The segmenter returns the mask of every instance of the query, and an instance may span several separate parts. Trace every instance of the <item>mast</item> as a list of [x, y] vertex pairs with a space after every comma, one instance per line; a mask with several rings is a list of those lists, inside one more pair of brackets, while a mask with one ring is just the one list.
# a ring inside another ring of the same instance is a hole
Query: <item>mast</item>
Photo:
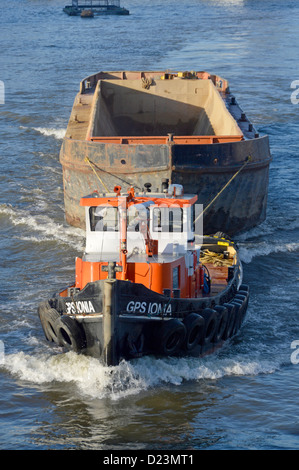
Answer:
[[120, 226], [120, 260], [122, 267], [122, 272], [121, 279], [124, 280], [127, 278], [127, 209], [128, 205], [127, 204], [127, 196], [119, 196], [118, 199], [119, 208]]

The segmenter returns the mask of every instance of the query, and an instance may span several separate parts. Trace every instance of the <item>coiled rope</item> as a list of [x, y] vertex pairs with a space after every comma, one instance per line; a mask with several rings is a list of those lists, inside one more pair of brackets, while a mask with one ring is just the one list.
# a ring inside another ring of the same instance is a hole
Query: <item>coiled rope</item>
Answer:
[[231, 266], [233, 263], [233, 259], [225, 258], [224, 254], [223, 253], [219, 253], [213, 252], [207, 249], [204, 249], [200, 254], [200, 260], [202, 264], [211, 264], [215, 266]]

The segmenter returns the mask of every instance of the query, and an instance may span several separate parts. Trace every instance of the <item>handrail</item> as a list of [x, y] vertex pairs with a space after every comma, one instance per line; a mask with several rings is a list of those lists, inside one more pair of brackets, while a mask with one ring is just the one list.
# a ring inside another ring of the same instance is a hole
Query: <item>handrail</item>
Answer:
[[193, 145], [212, 144], [217, 143], [236, 142], [241, 141], [244, 139], [243, 135], [234, 135], [218, 136], [214, 135], [204, 136], [177, 136], [170, 134], [166, 136], [96, 136], [92, 136], [88, 138], [89, 141], [108, 144], [125, 144], [148, 145], [161, 145], [170, 143], [184, 145]]

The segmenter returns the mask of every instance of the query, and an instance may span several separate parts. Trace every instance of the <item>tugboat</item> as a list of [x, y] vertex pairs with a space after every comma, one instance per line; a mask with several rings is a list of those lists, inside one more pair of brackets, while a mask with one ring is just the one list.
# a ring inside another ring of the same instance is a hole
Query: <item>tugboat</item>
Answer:
[[70, 350], [98, 358], [107, 366], [117, 365], [123, 360], [128, 360], [145, 355], [166, 356], [204, 355], [212, 352], [237, 333], [243, 323], [249, 299], [249, 287], [242, 283], [242, 267], [235, 243], [220, 232], [208, 237], [201, 234], [202, 205], [197, 204], [197, 194], [184, 194], [183, 185], [169, 184], [167, 180], [162, 183], [161, 193], [152, 193], [149, 183], [143, 192], [136, 194], [133, 187], [122, 193], [120, 186], [116, 186], [113, 193], [101, 194], [97, 192], [81, 198], [80, 205], [85, 208], [86, 224], [86, 247], [83, 256], [76, 259], [75, 283], [39, 305], [38, 314], [47, 340]]

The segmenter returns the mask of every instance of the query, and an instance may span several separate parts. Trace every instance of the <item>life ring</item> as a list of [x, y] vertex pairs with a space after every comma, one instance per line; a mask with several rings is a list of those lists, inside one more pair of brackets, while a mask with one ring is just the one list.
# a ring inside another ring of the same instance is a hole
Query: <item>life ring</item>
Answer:
[[227, 339], [231, 338], [234, 334], [235, 332], [236, 322], [237, 310], [236, 306], [230, 303], [227, 303], [223, 305], [227, 308], [228, 314], [228, 319], [227, 326], [226, 330], [224, 334], [226, 338]]
[[211, 342], [216, 332], [218, 322], [218, 318], [217, 313], [216, 311], [210, 308], [206, 308], [201, 312], [201, 316], [204, 318], [205, 322], [205, 329], [203, 337], [202, 345], [207, 344]]
[[190, 313], [192, 314], [187, 315], [183, 322], [186, 328], [186, 334], [184, 342], [184, 348], [188, 351], [193, 350], [197, 345], [201, 343], [204, 333], [205, 327], [205, 323], [204, 319], [201, 315], [194, 313]]
[[57, 332], [55, 325], [56, 321], [60, 318], [61, 315], [55, 309], [51, 308], [48, 302], [43, 302], [38, 309], [38, 313], [44, 332], [45, 336], [48, 341], [57, 343], [57, 344], [61, 345], [58, 337]]
[[58, 338], [62, 346], [63, 346], [69, 350], [74, 350], [72, 351], [78, 352], [82, 351], [86, 346], [86, 337], [84, 332], [82, 328], [77, 321], [67, 315], [63, 315], [56, 320], [55, 327], [57, 332]]
[[225, 337], [225, 333], [227, 328], [228, 318], [228, 313], [227, 308], [222, 305], [217, 305], [213, 308], [218, 314], [218, 322], [217, 329], [213, 338], [213, 342], [217, 343], [222, 340], [226, 339]]
[[186, 335], [186, 328], [184, 324], [180, 320], [176, 319], [170, 319], [172, 320], [161, 321], [162, 324], [157, 328], [155, 336], [156, 348], [157, 352], [163, 355], [171, 355], [175, 354], [179, 350], [182, 345]]

